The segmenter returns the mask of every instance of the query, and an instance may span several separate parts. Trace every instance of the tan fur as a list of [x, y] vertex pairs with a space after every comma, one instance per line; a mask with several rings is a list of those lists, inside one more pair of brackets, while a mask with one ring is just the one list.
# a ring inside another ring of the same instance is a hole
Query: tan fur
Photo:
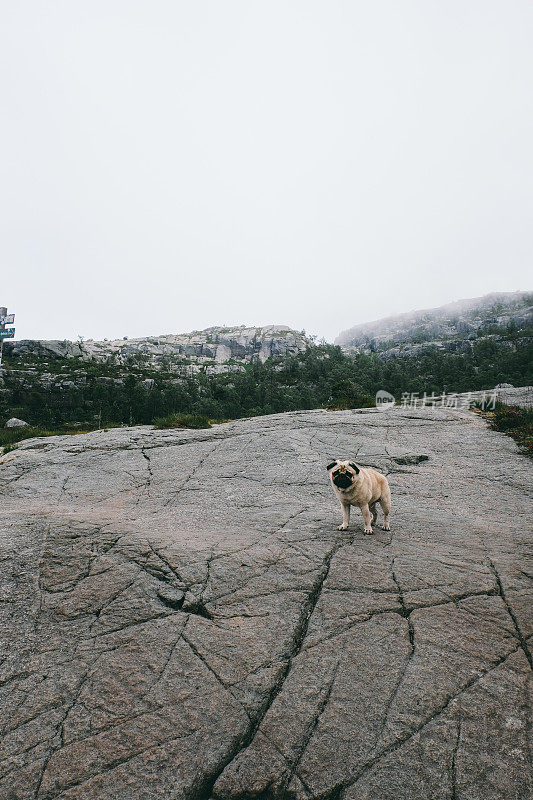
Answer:
[[[379, 501], [384, 514], [383, 530], [390, 530], [390, 519], [391, 497], [390, 488], [386, 477], [375, 469], [359, 467], [358, 474], [352, 466], [354, 462], [337, 460], [334, 466], [329, 470], [330, 478], [333, 488], [341, 504], [343, 515], [343, 521], [338, 530], [348, 529], [351, 505], [361, 507], [364, 523], [364, 533], [372, 534], [372, 524], [377, 520], [377, 512], [376, 505]], [[351, 486], [345, 489], [338, 488], [333, 481], [336, 474], [349, 476], [352, 481]]]

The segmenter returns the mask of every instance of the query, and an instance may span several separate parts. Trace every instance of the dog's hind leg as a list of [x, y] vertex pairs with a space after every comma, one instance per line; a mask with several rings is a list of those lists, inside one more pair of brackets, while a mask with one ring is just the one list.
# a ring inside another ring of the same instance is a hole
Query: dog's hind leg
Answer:
[[376, 522], [378, 513], [377, 510], [377, 503], [378, 501], [375, 502], [369, 505], [370, 513], [371, 511], [372, 515], [371, 525], [374, 525]]
[[390, 489], [389, 491], [384, 492], [381, 499], [379, 501], [384, 514], [383, 530], [390, 531], [390, 518], [391, 500]]

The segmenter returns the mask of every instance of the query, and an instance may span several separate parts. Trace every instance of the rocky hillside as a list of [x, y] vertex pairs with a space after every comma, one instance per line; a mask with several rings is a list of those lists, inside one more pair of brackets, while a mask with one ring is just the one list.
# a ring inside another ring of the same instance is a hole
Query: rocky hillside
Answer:
[[411, 312], [355, 326], [341, 333], [334, 342], [348, 352], [365, 353], [376, 353], [383, 359], [416, 356], [434, 346], [443, 352], [471, 354], [476, 343], [484, 341], [512, 350], [516, 348], [516, 342], [533, 341], [533, 294], [522, 292], [510, 293], [493, 293], [480, 298], [462, 300], [435, 309]]
[[[321, 407], [344, 408], [368, 406], [378, 390], [385, 390], [400, 399], [407, 392], [434, 394], [492, 389], [499, 384], [533, 385], [533, 335], [526, 325], [531, 314], [526, 295], [504, 305], [496, 306], [493, 297], [484, 310], [463, 311], [461, 319], [450, 312], [418, 313], [418, 334], [411, 317], [377, 323], [380, 331], [370, 340], [370, 327], [343, 350], [330, 344], [315, 344], [312, 338], [284, 326], [214, 328], [188, 334], [109, 342], [27, 341], [6, 342], [0, 384], [0, 427], [13, 416], [45, 431], [60, 430], [64, 424], [75, 430], [121, 424], [149, 424], [173, 414], [197, 414], [220, 420]], [[441, 338], [428, 340], [438, 327]]]
[[75, 342], [64, 340], [41, 341], [35, 340], [6, 341], [4, 346], [7, 357], [22, 364], [36, 358], [41, 361], [70, 359], [82, 362], [92, 362], [115, 366], [140, 365], [147, 369], [192, 374], [199, 372], [210, 374], [239, 370], [245, 364], [258, 360], [263, 362], [272, 356], [283, 356], [305, 351], [311, 342], [305, 335], [282, 325], [248, 328], [244, 326], [232, 328], [214, 327], [185, 334], [107, 341], [90, 340]]
[[[425, 800], [530, 798], [527, 689], [532, 664], [531, 575], [526, 562], [531, 518], [524, 499], [532, 488], [530, 467], [509, 437], [489, 430], [477, 415], [453, 409], [394, 409], [364, 413], [315, 411], [243, 420], [201, 431], [156, 431], [146, 427], [30, 441], [0, 460], [0, 539], [3, 654], [0, 670], [0, 797], [12, 800], [241, 800], [248, 797], [269, 800]], [[340, 455], [387, 472], [393, 495], [392, 530], [365, 536], [357, 512], [348, 531], [337, 531], [341, 512], [329, 485], [325, 465]]]

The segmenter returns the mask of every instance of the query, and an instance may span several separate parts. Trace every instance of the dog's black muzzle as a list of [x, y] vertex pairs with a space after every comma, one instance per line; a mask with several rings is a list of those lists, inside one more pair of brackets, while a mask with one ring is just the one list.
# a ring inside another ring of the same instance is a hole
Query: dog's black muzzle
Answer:
[[345, 489], [349, 488], [352, 484], [352, 479], [348, 475], [344, 474], [340, 474], [333, 478], [333, 482], [337, 487], [341, 489]]

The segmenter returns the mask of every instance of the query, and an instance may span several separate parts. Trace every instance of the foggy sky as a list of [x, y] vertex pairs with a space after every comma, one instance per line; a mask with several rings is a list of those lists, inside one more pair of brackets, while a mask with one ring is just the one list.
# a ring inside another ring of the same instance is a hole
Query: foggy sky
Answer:
[[37, 0], [0, 1], [0, 304], [17, 313], [17, 338], [109, 338], [183, 332], [215, 325], [284, 323], [332, 339], [343, 329], [378, 317], [496, 291], [531, 289], [532, 215], [532, 63], [533, 3], [513, 0], [351, 0], [261, 0], [144, 0]]

